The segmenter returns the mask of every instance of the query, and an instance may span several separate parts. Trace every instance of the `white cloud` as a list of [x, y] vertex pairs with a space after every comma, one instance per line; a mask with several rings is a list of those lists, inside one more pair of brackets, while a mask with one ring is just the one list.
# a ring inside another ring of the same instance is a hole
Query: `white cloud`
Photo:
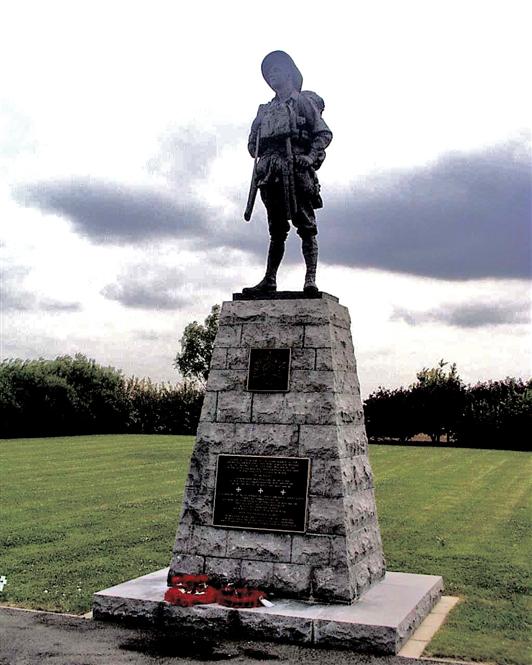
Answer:
[[[240, 222], [253, 162], [244, 151], [248, 128], [258, 104], [272, 97], [258, 70], [262, 58], [270, 49], [288, 49], [304, 73], [304, 87], [317, 90], [326, 100], [325, 116], [335, 135], [320, 175], [326, 207], [320, 215], [322, 255], [331, 262], [340, 252], [329, 251], [341, 202], [334, 195], [393, 169], [418, 173], [450, 151], [474, 152], [516, 136], [530, 123], [530, 93], [528, 82], [530, 5], [519, 1], [444, 1], [307, 2], [303, 12], [300, 4], [271, 0], [267, 12], [238, 0], [230, 5], [206, 0], [187, 5], [159, 0], [125, 3], [18, 0], [4, 8], [0, 37], [3, 104], [0, 126], [8, 136], [0, 144], [4, 182], [15, 188], [38, 182], [92, 182], [122, 191], [122, 202], [110, 217], [94, 197], [77, 218], [78, 230], [90, 216], [100, 238], [137, 211], [137, 224], [164, 200], [167, 239], [143, 238], [141, 245], [96, 244], [75, 233], [65, 215], [74, 209], [51, 205], [26, 209], [12, 199], [6, 185], [0, 189], [4, 263], [29, 270], [18, 279], [34, 309], [3, 314], [3, 355], [37, 356], [80, 351], [130, 372], [159, 379], [175, 377], [171, 364], [182, 328], [192, 318], [203, 320], [212, 305], [261, 277], [267, 240], [261, 204], [250, 227]], [[382, 271], [320, 266], [321, 287], [338, 295], [351, 311], [361, 379], [366, 392], [381, 384], [409, 383], [419, 368], [444, 358], [457, 362], [467, 380], [528, 373], [524, 326], [454, 330], [442, 323], [414, 327], [389, 318], [395, 309], [429, 312], [450, 302], [484, 302], [491, 297], [512, 302], [524, 287], [520, 280], [474, 280], [468, 283], [393, 275]], [[155, 306], [149, 317], [101, 294], [114, 283], [117, 297], [127, 293], [133, 275], [151, 263], [154, 280], [169, 298], [187, 297], [178, 313]], [[282, 266], [282, 288], [301, 288], [302, 262]], [[184, 210], [192, 220], [187, 237], [179, 241], [169, 227]], [[80, 303], [80, 311], [45, 311], [38, 304]], [[187, 272], [186, 288], [171, 290], [171, 278]], [[197, 128], [186, 144], [179, 142], [182, 128]], [[244, 246], [261, 258], [248, 258], [236, 248]], [[236, 249], [215, 250], [221, 238]], [[291, 238], [292, 256], [300, 256], [297, 239]], [[391, 261], [368, 265], [391, 268]], [[191, 233], [201, 220], [202, 233]], [[179, 150], [189, 158], [173, 159]], [[204, 164], [217, 154], [205, 173]]]

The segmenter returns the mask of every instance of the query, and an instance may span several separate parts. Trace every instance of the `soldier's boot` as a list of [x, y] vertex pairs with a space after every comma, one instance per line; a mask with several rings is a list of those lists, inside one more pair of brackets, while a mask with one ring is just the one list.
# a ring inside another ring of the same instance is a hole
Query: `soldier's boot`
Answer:
[[319, 291], [316, 285], [316, 274], [318, 254], [318, 246], [316, 236], [311, 236], [302, 239], [302, 251], [306, 266], [306, 272], [303, 291], [308, 294], [313, 295], [318, 293]]
[[262, 293], [267, 292], [272, 293], [277, 290], [276, 278], [278, 269], [284, 255], [285, 247], [285, 240], [271, 240], [269, 246], [266, 271], [264, 278], [255, 286], [243, 288], [242, 293], [247, 294]]

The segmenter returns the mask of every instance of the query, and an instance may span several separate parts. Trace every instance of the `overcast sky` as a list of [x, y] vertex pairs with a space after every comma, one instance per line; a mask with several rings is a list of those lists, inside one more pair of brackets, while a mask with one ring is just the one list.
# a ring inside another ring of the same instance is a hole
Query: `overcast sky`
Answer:
[[[79, 352], [131, 374], [172, 381], [179, 379], [172, 364], [184, 326], [193, 319], [203, 320], [212, 306], [261, 279], [268, 239], [260, 200], [250, 225], [242, 220], [252, 166], [245, 144], [258, 105], [273, 97], [259, 71], [263, 55], [274, 49], [288, 50], [304, 75], [304, 89], [316, 90], [326, 101], [324, 117], [335, 135], [320, 173], [324, 208], [318, 214], [320, 253], [318, 285], [348, 305], [363, 392], [412, 383], [416, 372], [443, 359], [454, 362], [466, 382], [530, 374], [531, 146], [530, 3], [507, 0], [271, 2], [41, 1], [8, 0], [3, 6], [0, 33], [0, 201], [2, 269], [2, 357], [51, 357]], [[297, 237], [292, 233], [278, 288], [301, 290], [304, 270]]]

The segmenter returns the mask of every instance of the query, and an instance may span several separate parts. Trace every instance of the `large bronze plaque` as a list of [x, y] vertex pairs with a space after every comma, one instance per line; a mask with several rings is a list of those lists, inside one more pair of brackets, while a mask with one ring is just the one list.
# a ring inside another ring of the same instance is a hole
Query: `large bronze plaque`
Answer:
[[255, 348], [251, 348], [249, 358], [247, 390], [256, 392], [285, 392], [289, 390], [290, 365], [291, 352], [290, 348], [271, 349]]
[[310, 458], [280, 457], [245, 455], [218, 455], [213, 524], [217, 526], [258, 530], [296, 532], [303, 533], [306, 529], [308, 487], [310, 471]]

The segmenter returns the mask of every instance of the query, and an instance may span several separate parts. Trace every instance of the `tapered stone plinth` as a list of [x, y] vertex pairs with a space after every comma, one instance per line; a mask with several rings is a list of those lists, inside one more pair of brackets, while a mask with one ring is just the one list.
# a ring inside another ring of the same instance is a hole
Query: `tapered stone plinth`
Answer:
[[[241, 296], [223, 304], [198, 432], [185, 491], [183, 506], [169, 574], [205, 572], [235, 581], [241, 579], [278, 597], [325, 602], [353, 603], [385, 575], [385, 566], [378, 524], [361, 399], [347, 309], [326, 293], [312, 299], [279, 294], [278, 298], [243, 300]], [[261, 457], [310, 459], [310, 477], [306, 499], [306, 524], [299, 529], [269, 530], [214, 526], [213, 513], [218, 455], [257, 455], [257, 475], [261, 473]], [[287, 391], [261, 392], [247, 390], [250, 349], [291, 349]]]

